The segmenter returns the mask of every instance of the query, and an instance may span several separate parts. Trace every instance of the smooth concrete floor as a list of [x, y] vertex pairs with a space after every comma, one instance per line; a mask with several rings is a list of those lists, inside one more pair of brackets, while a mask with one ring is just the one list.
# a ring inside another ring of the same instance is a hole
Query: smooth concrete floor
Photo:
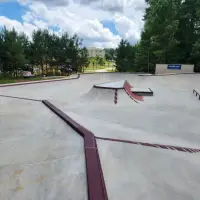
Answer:
[[73, 130], [69, 127], [60, 119], [40, 102], [27, 101], [1, 97], [0, 100], [0, 200], [29, 200], [56, 200], [54, 199], [65, 200], [67, 196], [70, 199], [74, 199], [87, 200], [87, 190], [85, 166], [85, 160], [83, 143], [83, 139]]
[[[193, 94], [191, 90], [195, 89], [200, 92], [200, 75], [144, 76], [129, 74], [117, 74], [104, 74], [82, 75], [80, 79], [60, 82], [0, 88], [0, 94], [21, 97], [50, 100], [54, 104], [82, 125], [92, 131], [96, 136], [145, 142], [188, 147], [193, 148], [200, 148], [200, 134], [199, 130], [200, 108], [200, 102]], [[56, 116], [39, 102], [26, 101], [0, 97], [0, 199], [28, 199], [29, 195], [34, 199], [67, 199], [87, 199], [85, 164], [82, 139]], [[200, 182], [198, 170], [200, 168], [199, 157], [200, 153], [191, 154], [180, 152], [149, 148], [141, 146], [124, 144], [98, 140], [98, 146], [109, 198], [109, 200], [123, 199], [128, 200], [142, 199], [146, 200], [175, 199], [199, 199], [198, 190]], [[118, 91], [118, 104], [114, 105], [114, 92], [107, 90], [93, 90], [92, 86], [99, 83], [126, 80], [134, 87], [141, 88], [151, 88], [154, 93], [154, 97], [145, 97], [143, 102], [136, 103], [122, 90]], [[56, 160], [52, 166], [51, 161], [46, 163], [47, 159]]]
[[127, 200], [167, 200], [171, 199], [182, 200], [199, 200], [200, 176], [199, 172], [200, 162], [200, 154], [196, 154], [182, 153], [180, 152], [142, 146], [108, 141], [98, 140], [97, 142], [100, 155], [101, 164], [102, 164], [105, 181], [109, 199], [118, 200], [124, 199]]

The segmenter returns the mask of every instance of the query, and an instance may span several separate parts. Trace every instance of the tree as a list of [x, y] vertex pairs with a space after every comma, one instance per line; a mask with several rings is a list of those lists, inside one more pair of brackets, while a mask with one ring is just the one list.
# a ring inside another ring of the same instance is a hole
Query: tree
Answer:
[[135, 70], [134, 62], [135, 58], [135, 46], [129, 45], [131, 44], [127, 41], [122, 39], [117, 49], [116, 50], [116, 56], [115, 58], [116, 68], [119, 72], [123, 72], [131, 70]]
[[37, 30], [33, 32], [32, 36], [32, 40], [29, 40], [27, 36], [23, 33], [18, 34], [14, 29], [10, 31], [5, 28], [0, 31], [0, 72], [4, 72], [13, 75], [13, 74], [17, 75], [17, 71], [22, 70], [27, 70], [32, 71], [34, 66], [39, 66], [43, 74], [47, 73], [48, 69], [52, 68], [56, 66], [58, 70], [61, 67], [69, 64], [75, 72], [82, 70], [83, 66], [87, 65], [88, 59], [88, 55], [86, 49], [81, 47], [82, 41], [77, 35], [69, 36], [66, 32], [61, 36], [51, 33], [47, 30]]
[[39, 65], [40, 65], [42, 72], [43, 75], [44, 73], [44, 65], [46, 58], [47, 48], [47, 44], [45, 40], [46, 33], [41, 30], [36, 30], [38, 31], [34, 31], [32, 35], [32, 39], [33, 43], [32, 44], [33, 54], [33, 58], [34, 64]]
[[101, 57], [99, 57], [98, 62], [99, 65], [102, 66], [104, 65], [104, 59]]
[[1, 72], [4, 73], [8, 73], [11, 75], [17, 76], [18, 73], [20, 69], [25, 63], [25, 59], [22, 41], [16, 31], [13, 29], [10, 31], [5, 28], [1, 30], [0, 36], [0, 47], [1, 51], [0, 52], [1, 68]]
[[84, 68], [88, 66], [89, 64], [89, 57], [87, 49], [84, 47], [85, 48], [81, 48], [79, 49], [78, 60], [77, 65], [78, 63], [78, 71], [80, 72], [84, 72]]
[[200, 7], [200, 0], [151, 0], [145, 2], [149, 3], [144, 17], [145, 23], [144, 29], [141, 36], [141, 40], [138, 45], [136, 56], [136, 64], [139, 65], [145, 64], [150, 65], [158, 63], [192, 63], [197, 64], [199, 59], [197, 58], [198, 50], [198, 45], [200, 21], [200, 17], [199, 13]]
[[112, 48], [103, 49], [105, 50], [105, 56], [106, 60], [114, 60], [115, 54], [115, 49]]

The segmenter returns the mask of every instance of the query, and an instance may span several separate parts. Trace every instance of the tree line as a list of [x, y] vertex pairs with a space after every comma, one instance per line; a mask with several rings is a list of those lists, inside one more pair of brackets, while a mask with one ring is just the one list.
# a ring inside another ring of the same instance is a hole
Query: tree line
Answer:
[[[200, 0], [145, 0], [148, 5], [145, 12], [144, 19], [145, 24], [141, 35], [141, 39], [136, 45], [132, 45], [127, 41], [122, 39], [120, 43], [116, 49], [105, 49], [105, 56], [107, 60], [114, 60], [116, 65], [116, 69], [121, 72], [132, 71], [154, 72], [156, 64], [164, 63], [162, 64], [195, 64], [195, 71], [200, 71]], [[14, 30], [8, 30], [5, 28], [0, 31], [0, 73], [7, 73], [17, 75], [18, 70], [23, 70], [35, 66], [40, 66], [43, 75], [45, 74], [49, 68], [57, 67], [70, 63], [70, 65], [74, 71], [82, 71], [84, 67], [89, 64], [87, 48], [82, 48], [82, 40], [76, 35], [70, 37], [67, 33], [63, 33], [62, 36], [58, 36], [54, 33], [51, 33], [47, 30], [40, 30], [34, 31], [30, 40], [28, 38], [25, 34], [19, 34]]]
[[17, 33], [16, 29], [9, 30], [4, 28], [0, 30], [0, 73], [4, 75], [11, 75], [16, 77], [20, 71], [27, 70], [32, 71], [35, 66], [40, 67], [42, 75], [46, 74], [53, 69], [58, 69], [62, 66], [71, 66], [72, 70], [76, 72], [82, 71], [84, 66], [88, 65], [89, 62], [88, 57], [88, 52], [86, 48], [82, 46], [82, 40], [76, 35], [70, 36], [66, 33], [64, 33], [60, 36], [50, 32], [49, 30], [37, 30], [33, 32], [31, 40], [23, 33]]
[[195, 64], [195, 71], [200, 71], [200, 0], [146, 0], [148, 5], [145, 12], [144, 19], [145, 23], [144, 28], [141, 34], [141, 39], [139, 43], [133, 46], [129, 44], [126, 40], [122, 40], [116, 50], [116, 54], [115, 59], [118, 71], [126, 71], [128, 70], [135, 71], [154, 72], [155, 68], [155, 64], [166, 64], [170, 63], [175, 64]]

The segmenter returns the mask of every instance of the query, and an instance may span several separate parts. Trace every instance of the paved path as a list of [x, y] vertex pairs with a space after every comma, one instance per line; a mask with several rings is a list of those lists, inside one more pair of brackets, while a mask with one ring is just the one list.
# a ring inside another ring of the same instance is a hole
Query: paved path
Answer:
[[113, 67], [110, 67], [108, 68], [95, 70], [95, 72], [107, 72], [114, 69]]

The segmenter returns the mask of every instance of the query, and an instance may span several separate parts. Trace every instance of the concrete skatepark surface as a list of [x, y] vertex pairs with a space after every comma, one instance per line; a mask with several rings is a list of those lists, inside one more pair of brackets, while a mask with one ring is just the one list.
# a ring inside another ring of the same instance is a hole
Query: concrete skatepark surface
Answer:
[[[75, 121], [93, 133], [96, 138], [97, 146], [108, 198], [112, 200], [135, 200], [140, 199], [147, 200], [151, 199], [158, 200], [179, 199], [177, 200], [199, 199], [200, 175], [199, 176], [200, 154], [196, 151], [181, 151], [169, 148], [163, 149], [158, 145], [173, 146], [194, 149], [200, 149], [199, 119], [200, 115], [200, 102], [193, 92], [193, 88], [200, 93], [200, 74], [190, 74], [167, 76], [140, 76], [132, 74], [103, 74], [80, 75], [80, 79], [45, 83], [0, 88], [0, 104], [0, 199], [4, 200], [11, 199], [42, 199], [49, 200], [58, 199], [62, 200], [67, 199], [85, 200], [86, 199], [98, 200], [101, 198], [88, 196], [87, 174], [83, 138], [39, 101], [31, 100], [47, 100], [65, 113]], [[118, 100], [116, 105], [114, 101], [115, 90], [92, 88], [95, 84], [126, 80], [134, 87], [141, 88], [151, 88], [155, 96], [147, 97], [137, 103], [128, 96], [125, 90], [118, 90]], [[108, 138], [138, 142], [138, 144], [129, 144], [124, 142], [108, 141], [99, 138]], [[139, 143], [158, 144], [157, 147], [147, 147]], [[28, 99], [14, 99], [5, 96]]]

